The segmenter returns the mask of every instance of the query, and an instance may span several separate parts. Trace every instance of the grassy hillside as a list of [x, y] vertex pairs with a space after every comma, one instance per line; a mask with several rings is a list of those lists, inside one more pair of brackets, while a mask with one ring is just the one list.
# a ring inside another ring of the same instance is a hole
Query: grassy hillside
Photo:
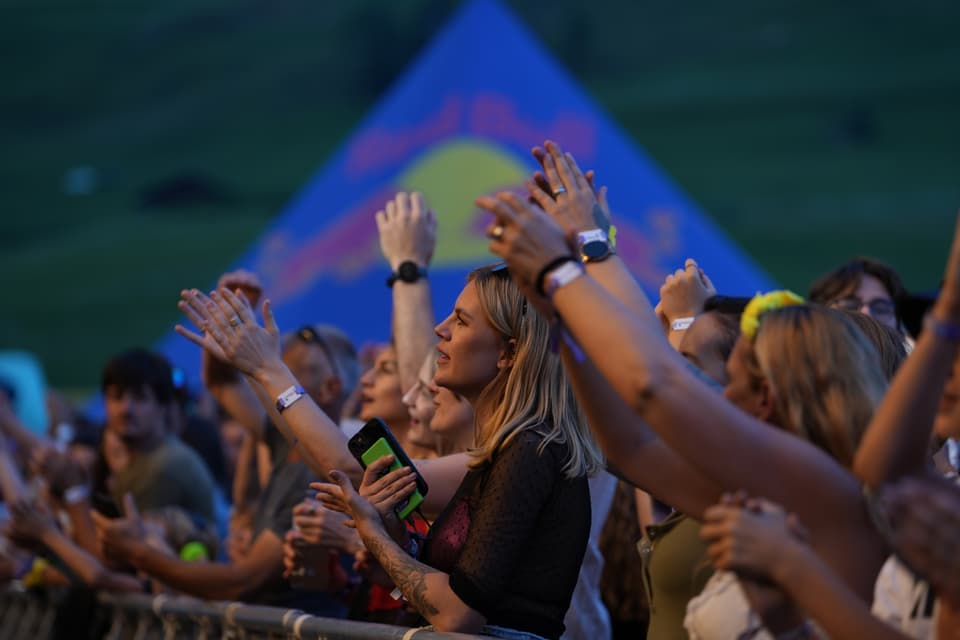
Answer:
[[[208, 283], [241, 252], [342, 139], [451, 12], [456, 3], [444, 0], [317, 2], [302, 0], [90, 3], [10, 0], [0, 5], [0, 59], [5, 80], [0, 101], [0, 187], [4, 196], [0, 228], [0, 285], [7, 294], [0, 320], [0, 347], [26, 348], [41, 355], [53, 384], [82, 389], [94, 385], [103, 356], [126, 346], [153, 342], [176, 318], [176, 292], [183, 286]], [[623, 3], [511, 2], [517, 13], [638, 143], [778, 280], [803, 291], [811, 278], [855, 252], [881, 256], [901, 269], [911, 287], [928, 288], [937, 283], [954, 213], [960, 205], [960, 5], [950, 2], [860, 2]], [[194, 177], [216, 188], [210, 203], [160, 209], [140, 205], [146, 189], [177, 176]], [[94, 167], [90, 195], [67, 196], [63, 180], [72, 167]]]

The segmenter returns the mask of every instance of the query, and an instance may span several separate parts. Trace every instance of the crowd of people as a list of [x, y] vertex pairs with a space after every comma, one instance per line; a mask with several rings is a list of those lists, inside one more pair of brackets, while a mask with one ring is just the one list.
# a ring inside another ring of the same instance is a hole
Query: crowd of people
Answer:
[[[241, 270], [223, 274], [214, 290], [184, 289], [178, 306], [189, 321], [175, 330], [198, 347], [204, 389], [190, 390], [163, 356], [141, 348], [108, 359], [101, 376], [106, 422], [97, 426], [76, 415], [56, 415], [47, 437], [30, 432], [17, 418], [13, 399], [0, 393], [0, 474], [6, 534], [0, 549], [0, 580], [37, 587], [180, 594], [292, 608], [319, 615], [525, 639], [955, 638], [960, 637], [960, 492], [957, 480], [960, 414], [960, 224], [956, 230], [941, 286], [920, 327], [908, 332], [907, 294], [896, 272], [878, 260], [857, 257], [812, 284], [807, 300], [787, 290], [741, 298], [720, 295], [695, 257], [666, 277], [654, 306], [619, 258], [606, 194], [569, 154], [550, 141], [532, 151], [539, 166], [523, 191], [480, 196], [475, 204], [492, 215], [486, 234], [498, 263], [472, 271], [447, 318], [433, 318], [429, 269], [439, 229], [421, 193], [399, 193], [375, 215], [394, 305], [388, 343], [357, 349], [344, 331], [317, 318], [276, 318], [257, 275]], [[351, 451], [350, 438], [375, 418], [384, 421], [414, 467], [388, 455], [362, 465]], [[423, 481], [429, 489], [410, 516], [400, 511]]]

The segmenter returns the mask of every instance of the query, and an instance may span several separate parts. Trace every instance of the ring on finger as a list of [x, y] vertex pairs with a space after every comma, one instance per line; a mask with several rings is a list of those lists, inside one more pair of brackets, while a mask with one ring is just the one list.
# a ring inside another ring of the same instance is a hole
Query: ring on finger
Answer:
[[229, 325], [235, 328], [239, 326], [242, 322], [242, 321], [238, 315], [235, 315], [229, 319]]
[[567, 191], [565, 187], [563, 186], [558, 186], [553, 192], [553, 197], [556, 198]]
[[503, 236], [505, 230], [503, 225], [498, 224], [491, 229], [490, 233], [490, 237], [495, 240], [501, 240]]

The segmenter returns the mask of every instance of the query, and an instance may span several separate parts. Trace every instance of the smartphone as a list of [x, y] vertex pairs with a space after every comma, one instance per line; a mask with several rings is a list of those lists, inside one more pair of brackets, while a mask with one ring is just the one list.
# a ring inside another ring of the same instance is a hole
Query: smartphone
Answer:
[[364, 469], [370, 464], [386, 455], [394, 455], [394, 462], [383, 474], [404, 467], [409, 467], [414, 470], [416, 477], [416, 488], [410, 496], [396, 506], [395, 511], [401, 520], [405, 519], [422, 504], [428, 488], [426, 483], [385, 423], [380, 418], [373, 418], [364, 425], [348, 442], [348, 448]]

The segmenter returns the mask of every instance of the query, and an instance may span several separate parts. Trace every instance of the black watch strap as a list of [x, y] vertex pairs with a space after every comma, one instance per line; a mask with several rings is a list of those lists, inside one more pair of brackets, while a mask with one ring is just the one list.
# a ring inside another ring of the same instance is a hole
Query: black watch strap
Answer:
[[392, 287], [398, 280], [409, 283], [413, 283], [427, 276], [427, 270], [415, 262], [409, 260], [400, 263], [396, 271], [391, 274], [386, 280], [387, 287]]

